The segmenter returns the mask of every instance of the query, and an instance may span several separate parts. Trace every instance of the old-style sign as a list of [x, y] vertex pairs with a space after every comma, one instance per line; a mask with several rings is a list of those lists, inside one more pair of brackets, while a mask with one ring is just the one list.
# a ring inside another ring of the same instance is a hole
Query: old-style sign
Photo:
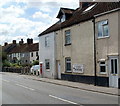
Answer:
[[84, 69], [84, 66], [81, 64], [74, 64], [73, 67], [73, 72], [76, 73], [83, 73]]

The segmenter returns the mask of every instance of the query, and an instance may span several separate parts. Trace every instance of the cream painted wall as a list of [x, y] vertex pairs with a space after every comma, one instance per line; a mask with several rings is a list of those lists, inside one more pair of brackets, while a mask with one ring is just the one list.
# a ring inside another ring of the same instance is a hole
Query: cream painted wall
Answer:
[[[86, 22], [75, 25], [64, 29], [56, 32], [57, 33], [56, 40], [57, 41], [56, 48], [57, 53], [56, 58], [58, 60], [60, 60], [61, 64], [61, 70], [63, 74], [65, 71], [65, 57], [71, 57], [72, 67], [74, 63], [75, 64], [83, 64], [84, 66], [84, 73], [83, 73], [84, 75], [93, 76], [94, 74], [94, 57], [93, 59], [94, 53], [94, 48], [93, 50], [94, 44], [94, 39], [93, 24], [92, 20], [87, 22]], [[64, 46], [65, 42], [65, 36], [64, 32], [69, 29], [71, 30], [71, 34], [72, 44], [68, 46]]]
[[[108, 19], [109, 33], [110, 36], [106, 38], [97, 38], [97, 34], [96, 37], [96, 45], [97, 51], [96, 49], [97, 55], [96, 53], [97, 59], [97, 75], [100, 76], [108, 76], [109, 72], [108, 74], [109, 70], [108, 72], [109, 69], [108, 64], [109, 66], [108, 56], [118, 55], [118, 12], [114, 12], [114, 13], [109, 14], [102, 16], [101, 16], [97, 18], [96, 17], [96, 22], [97, 22]], [[99, 67], [100, 68], [98, 61], [101, 59], [105, 59], [107, 63], [107, 73], [105, 74], [100, 74], [100, 73], [99, 69], [100, 71]]]
[[120, 10], [118, 13], [118, 45], [119, 57], [119, 79], [120, 77]]

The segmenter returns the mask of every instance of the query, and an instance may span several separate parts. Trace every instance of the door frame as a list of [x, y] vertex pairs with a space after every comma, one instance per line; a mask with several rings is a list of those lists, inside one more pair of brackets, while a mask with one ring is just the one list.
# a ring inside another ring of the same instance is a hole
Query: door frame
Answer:
[[[109, 66], [108, 64], [109, 68], [108, 67], [109, 71], [109, 86], [111, 87], [117, 87], [118, 89], [119, 84], [118, 86], [119, 74], [119, 56], [109, 56]], [[111, 60], [113, 59], [117, 59], [117, 74], [111, 74]], [[115, 86], [115, 83], [110, 81], [112, 80], [116, 80], [111, 78], [115, 78], [116, 75], [117, 78], [117, 82], [115, 81], [117, 84], [117, 86]]]

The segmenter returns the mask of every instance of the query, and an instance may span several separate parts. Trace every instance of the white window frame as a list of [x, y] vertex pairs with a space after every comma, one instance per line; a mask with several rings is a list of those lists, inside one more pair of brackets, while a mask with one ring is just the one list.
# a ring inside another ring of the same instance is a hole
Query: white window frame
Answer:
[[[107, 68], [106, 61], [100, 61], [99, 64], [100, 74], [107, 74]], [[104, 66], [105, 68], [105, 72], [101, 72], [101, 66]], [[105, 62], [105, 64], [100, 64], [103, 62]]]
[[[67, 45], [71, 44], [71, 30], [66, 30], [65, 33], [65, 45]], [[69, 40], [68, 42], [68, 38], [69, 36]], [[68, 32], [70, 33], [67, 33]]]
[[[100, 38], [105, 38], [110, 37], [109, 32], [109, 24], [107, 19], [105, 20], [104, 20], [97, 22], [97, 36], [98, 40]], [[106, 35], [104, 35], [104, 26], [106, 26], [107, 24], [108, 30], [108, 34]], [[100, 26], [102, 33], [101, 31], [101, 36], [99, 36], [99, 31], [100, 33], [99, 28]]]
[[45, 39], [45, 47], [49, 47], [49, 36], [46, 36]]
[[[70, 57], [66, 57], [65, 60], [65, 72], [72, 72], [72, 64], [71, 66], [71, 70], [67, 70], [67, 64], [69, 64], [70, 63], [71, 65], [71, 58]], [[70, 59], [70, 61], [66, 60], [69, 59]]]

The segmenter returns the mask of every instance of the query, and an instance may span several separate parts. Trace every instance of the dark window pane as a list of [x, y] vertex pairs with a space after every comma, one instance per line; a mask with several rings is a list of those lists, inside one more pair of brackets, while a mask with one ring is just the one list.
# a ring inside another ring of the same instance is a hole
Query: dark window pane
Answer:
[[70, 58], [66, 58], [65, 60], [66, 64], [66, 72], [71, 71], [71, 59]]
[[101, 72], [106, 72], [106, 67], [105, 66], [101, 66], [100, 68]]
[[105, 62], [101, 62], [100, 64], [105, 64]]
[[114, 67], [113, 60], [111, 60], [111, 73], [114, 74]]
[[67, 63], [67, 70], [70, 70], [71, 72], [71, 63]]
[[117, 74], [117, 59], [115, 59], [115, 74]]

